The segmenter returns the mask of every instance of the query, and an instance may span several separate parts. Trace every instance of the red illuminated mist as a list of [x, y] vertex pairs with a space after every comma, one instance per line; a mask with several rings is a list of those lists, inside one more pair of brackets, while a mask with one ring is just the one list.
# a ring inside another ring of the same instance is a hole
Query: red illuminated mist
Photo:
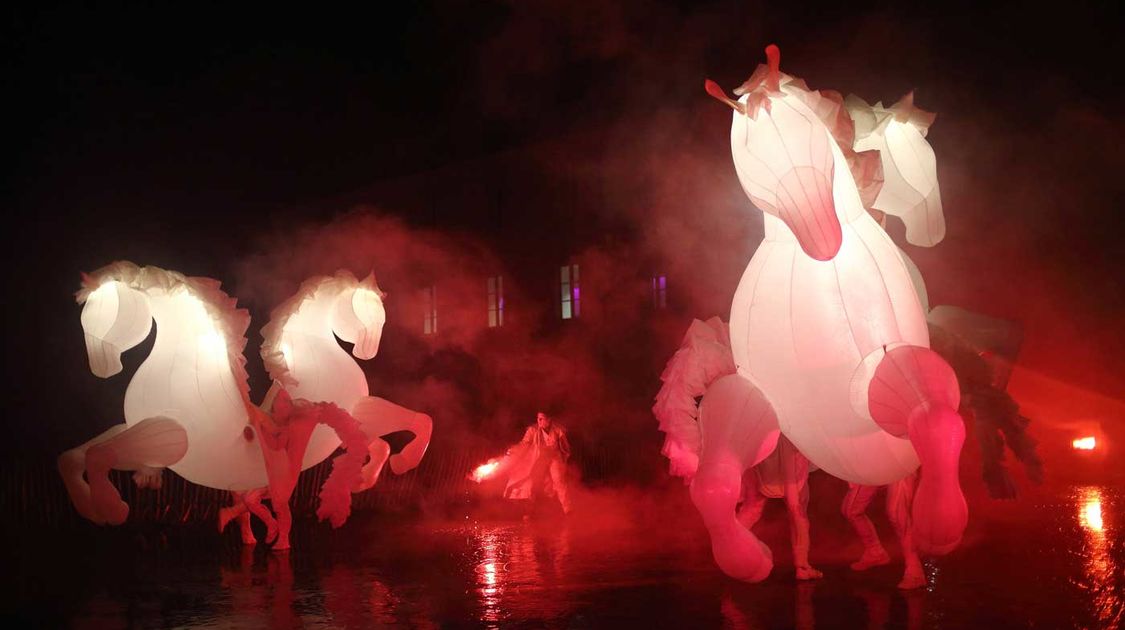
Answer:
[[[557, 406], [580, 440], [658, 441], [648, 410], [660, 370], [692, 317], [728, 316], [731, 295], [761, 236], [761, 217], [737, 184], [729, 154], [730, 111], [705, 95], [699, 84], [708, 75], [722, 85], [736, 85], [754, 70], [768, 37], [786, 49], [782, 70], [807, 79], [809, 85], [891, 103], [913, 88], [919, 106], [938, 114], [928, 136], [936, 154], [948, 229], [945, 241], [930, 249], [907, 246], [894, 219], [888, 228], [925, 275], [932, 305], [951, 304], [1021, 323], [1026, 336], [1019, 367], [1059, 385], [1051, 401], [1031, 400], [1032, 429], [1072, 422], [1066, 387], [1125, 401], [1125, 337], [1118, 322], [1124, 309], [1122, 257], [1114, 255], [1121, 222], [1115, 205], [1123, 196], [1125, 128], [1110, 102], [1074, 96], [1106, 94], [1089, 72], [1072, 75], [1041, 59], [1012, 62], [1003, 51], [977, 52], [945, 45], [940, 33], [890, 13], [847, 14], [831, 22], [790, 24], [751, 4], [702, 12], [627, 3], [590, 11], [561, 3], [517, 4], [478, 52], [469, 90], [488, 124], [526, 128], [530, 139], [513, 148], [364, 189], [333, 207], [345, 213], [327, 225], [314, 221], [276, 228], [252, 241], [257, 253], [239, 261], [237, 294], [262, 313], [306, 276], [346, 267], [362, 275], [373, 269], [389, 296], [386, 347], [368, 368], [374, 392], [428, 411], [468, 438], [506, 445], [538, 406]], [[566, 326], [555, 316], [553, 268], [569, 262], [581, 265], [584, 316]], [[508, 310], [502, 336], [482, 325], [484, 276], [504, 275]], [[417, 314], [420, 287], [437, 285], [441, 303], [439, 336], [424, 338]], [[658, 273], [669, 280], [669, 309], [654, 313], [646, 281]], [[1119, 436], [1121, 419], [1097, 410], [1091, 420]]]

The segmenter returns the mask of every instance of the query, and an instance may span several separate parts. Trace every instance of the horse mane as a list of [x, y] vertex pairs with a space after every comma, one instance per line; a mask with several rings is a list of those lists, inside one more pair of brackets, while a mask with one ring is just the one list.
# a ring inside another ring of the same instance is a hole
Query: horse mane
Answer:
[[689, 480], [696, 474], [702, 443], [702, 434], [698, 423], [699, 409], [698, 400], [716, 379], [736, 371], [730, 344], [729, 326], [716, 316], [705, 322], [694, 319], [684, 337], [681, 346], [669, 361], [660, 377], [663, 384], [657, 395], [652, 411], [658, 421], [659, 429], [667, 435], [661, 453], [670, 460], [670, 474]]
[[[318, 291], [331, 284], [337, 284], [341, 290], [356, 287], [363, 283], [349, 271], [341, 269], [333, 276], [315, 276], [303, 281], [296, 293], [273, 309], [270, 314], [270, 320], [261, 330], [263, 341], [260, 352], [266, 369], [271, 378], [285, 386], [294, 386], [298, 384], [290, 371], [281, 348], [281, 339], [284, 329], [290, 318], [297, 314], [305, 302], [312, 299]], [[381, 295], [383, 293], [375, 288]]]
[[107, 282], [116, 281], [143, 293], [153, 289], [161, 289], [168, 293], [184, 291], [199, 300], [213, 323], [221, 332], [227, 347], [228, 361], [239, 389], [245, 400], [250, 395], [244, 352], [247, 342], [246, 333], [251, 319], [248, 310], [237, 307], [237, 300], [221, 290], [219, 281], [204, 277], [188, 277], [178, 272], [151, 266], [141, 267], [129, 261], [116, 261], [82, 277], [81, 288], [75, 294], [77, 303], [84, 305], [91, 293]]

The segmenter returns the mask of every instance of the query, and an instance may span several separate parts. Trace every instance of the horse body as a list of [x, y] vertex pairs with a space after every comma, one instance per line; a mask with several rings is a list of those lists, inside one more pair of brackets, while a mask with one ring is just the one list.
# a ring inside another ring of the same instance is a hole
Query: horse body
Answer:
[[[369, 394], [366, 377], [354, 359], [340, 347], [337, 338], [353, 343], [352, 356], [368, 360], [377, 354], [385, 321], [384, 296], [372, 275], [359, 281], [350, 272], [342, 271], [333, 276], [320, 276], [307, 280], [292, 298], [276, 308], [263, 332], [264, 341], [261, 352], [267, 370], [275, 381], [284, 385], [294, 398], [332, 402], [350, 413], [360, 424], [369, 441], [370, 460], [364, 471], [364, 481], [356, 489], [371, 487], [389, 456], [394, 473], [402, 473], [416, 466], [427, 449], [432, 429], [431, 418]], [[304, 460], [305, 468], [323, 460], [341, 443], [338, 437], [329, 427], [321, 425], [314, 430]], [[411, 431], [416, 435], [401, 453], [391, 456], [389, 446], [380, 437], [399, 430]]]
[[842, 479], [870, 485], [882, 485], [903, 478], [917, 468], [918, 461], [909, 441], [886, 433], [872, 419], [866, 405], [867, 381], [872, 374], [861, 367], [883, 355], [884, 348], [902, 344], [929, 346], [924, 315], [911, 277], [893, 242], [864, 210], [838, 148], [832, 143], [836, 164], [833, 187], [842, 233], [840, 249], [830, 261], [817, 261], [804, 254], [792, 231], [773, 215], [765, 214], [766, 237], [746, 269], [732, 302], [731, 321], [732, 347], [739, 373], [761, 388], [777, 413], [780, 429], [815, 465]]
[[[284, 314], [288, 307], [282, 305], [275, 310], [267, 329], [280, 325], [281, 331], [275, 342], [268, 338], [263, 348], [263, 354], [272, 377], [283, 382], [293, 398], [301, 398], [313, 401], [331, 401], [347, 411], [369, 393], [366, 377], [356, 361], [341, 348], [334, 334], [334, 321], [339, 301], [347, 302], [357, 289], [357, 281], [349, 274], [341, 274], [336, 278], [316, 278], [304, 284], [291, 301], [297, 304], [291, 314]], [[321, 462], [339, 446], [341, 440], [332, 429], [320, 424], [313, 432], [303, 462], [303, 469]]]
[[125, 421], [130, 427], [150, 417], [163, 416], [177, 421], [187, 433], [189, 447], [184, 458], [168, 467], [192, 483], [214, 488], [241, 491], [262, 487], [268, 480], [258, 446], [244, 437], [247, 417], [239, 386], [231, 368], [225, 341], [199, 299], [183, 289], [169, 291], [157, 288], [147, 292], [149, 308], [158, 328], [153, 350], [138, 369], [127, 389], [125, 397]]
[[708, 92], [735, 110], [731, 131], [732, 156], [740, 183], [751, 201], [765, 214], [765, 240], [748, 265], [732, 303], [730, 337], [737, 374], [718, 379], [706, 391], [699, 410], [700, 450], [698, 469], [691, 482], [691, 496], [710, 533], [714, 559], [726, 574], [748, 581], [763, 580], [772, 569], [772, 553], [735, 518], [745, 471], [765, 460], [782, 433], [817, 467], [856, 484], [887, 485], [922, 469], [913, 510], [913, 531], [920, 550], [941, 555], [958, 546], [967, 521], [967, 509], [956, 472], [965, 428], [956, 411], [960, 399], [956, 378], [947, 364], [929, 349], [925, 315], [906, 261], [884, 231], [867, 215], [851, 168], [870, 170], [869, 155], [843, 155], [838, 140], [851, 152], [852, 123], [838, 94], [812, 91], [801, 81], [778, 71], [779, 51], [772, 45], [766, 49], [768, 61], [734, 92], [742, 97], [731, 101], [715, 83], [704, 84]]

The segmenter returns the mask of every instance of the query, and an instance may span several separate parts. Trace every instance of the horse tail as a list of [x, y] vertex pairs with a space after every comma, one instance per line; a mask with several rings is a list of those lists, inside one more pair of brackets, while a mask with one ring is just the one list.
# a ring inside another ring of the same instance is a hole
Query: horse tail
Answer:
[[736, 372], [730, 344], [728, 326], [716, 316], [707, 321], [693, 320], [679, 348], [667, 364], [661, 376], [663, 384], [656, 397], [652, 411], [666, 437], [662, 452], [670, 461], [670, 473], [690, 481], [698, 468], [701, 445], [701, 431], [698, 421], [699, 411], [698, 400], [712, 383], [720, 377]]

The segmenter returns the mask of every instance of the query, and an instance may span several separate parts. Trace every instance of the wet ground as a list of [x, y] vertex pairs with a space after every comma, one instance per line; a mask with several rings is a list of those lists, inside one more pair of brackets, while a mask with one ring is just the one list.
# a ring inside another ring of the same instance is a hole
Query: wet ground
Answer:
[[[243, 627], [247, 628], [412, 626], [596, 627], [901, 628], [1108, 628], [1121, 623], [1125, 601], [1125, 491], [1109, 486], [1061, 486], [1025, 497], [1018, 503], [985, 502], [975, 506], [965, 544], [948, 557], [926, 562], [929, 587], [904, 594], [895, 588], [902, 566], [890, 565], [854, 575], [846, 566], [860, 551], [831, 504], [842, 490], [826, 481], [814, 484], [813, 529], [813, 561], [826, 575], [818, 582], [796, 583], [788, 550], [785, 518], [780, 504], [769, 508], [758, 534], [775, 549], [777, 566], [767, 582], [754, 585], [727, 580], [712, 564], [704, 531], [681, 486], [654, 490], [597, 490], [581, 493], [575, 513], [564, 519], [551, 505], [542, 505], [526, 522], [508, 506], [494, 501], [465, 501], [434, 514], [360, 514], [338, 531], [309, 521], [296, 524], [293, 551], [278, 555], [264, 545], [243, 548], [232, 530], [222, 536], [197, 529], [86, 529], [51, 539], [29, 533], [11, 540], [3, 611], [7, 617], [37, 626], [112, 627]], [[873, 516], [894, 554], [889, 528], [875, 509]]]

